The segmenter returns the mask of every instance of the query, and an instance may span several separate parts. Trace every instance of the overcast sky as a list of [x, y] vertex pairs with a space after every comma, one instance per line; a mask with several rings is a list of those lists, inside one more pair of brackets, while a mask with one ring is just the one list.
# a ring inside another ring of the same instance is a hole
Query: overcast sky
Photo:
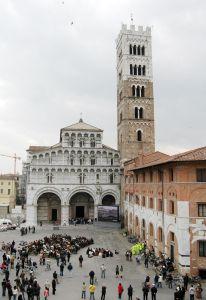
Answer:
[[[206, 0], [63, 0], [0, 0], [0, 153], [11, 155], [15, 153], [25, 159], [26, 155], [26, 149], [31, 145], [51, 145], [59, 142], [59, 129], [78, 121], [82, 111], [84, 121], [100, 128], [104, 129], [104, 143], [110, 146], [116, 147], [116, 58], [115, 41], [122, 23], [130, 24], [130, 16], [132, 12], [135, 25], [152, 26], [153, 44], [153, 59], [156, 133], [156, 149], [170, 154], [181, 151], [206, 145], [205, 135], [206, 107]], [[0, 157], [0, 173], [13, 171], [13, 160]]]

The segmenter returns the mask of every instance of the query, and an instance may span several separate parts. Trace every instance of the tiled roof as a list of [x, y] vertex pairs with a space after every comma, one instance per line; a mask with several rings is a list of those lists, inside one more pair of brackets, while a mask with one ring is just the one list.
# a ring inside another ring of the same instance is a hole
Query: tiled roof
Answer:
[[0, 176], [0, 180], [16, 180], [18, 176], [13, 174], [1, 174]]
[[[203, 148], [199, 148], [188, 151], [170, 156], [166, 154], [160, 152], [156, 152], [146, 155], [142, 155], [139, 159], [140, 163], [137, 163], [135, 167], [131, 170], [146, 168], [147, 167], [159, 165], [167, 163], [174, 162], [199, 161], [206, 161], [206, 147], [201, 147]], [[138, 157], [137, 160], [138, 162]]]
[[37, 152], [38, 152], [46, 150], [50, 148], [49, 146], [29, 146], [29, 149], [26, 151]]

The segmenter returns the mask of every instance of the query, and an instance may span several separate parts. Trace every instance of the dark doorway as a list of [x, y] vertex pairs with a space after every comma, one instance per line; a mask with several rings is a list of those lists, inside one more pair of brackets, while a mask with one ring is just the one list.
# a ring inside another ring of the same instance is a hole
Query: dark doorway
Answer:
[[170, 258], [173, 263], [174, 261], [174, 245], [171, 244], [170, 247]]
[[84, 218], [84, 206], [76, 206], [76, 218]]
[[57, 209], [52, 209], [52, 221], [57, 221]]

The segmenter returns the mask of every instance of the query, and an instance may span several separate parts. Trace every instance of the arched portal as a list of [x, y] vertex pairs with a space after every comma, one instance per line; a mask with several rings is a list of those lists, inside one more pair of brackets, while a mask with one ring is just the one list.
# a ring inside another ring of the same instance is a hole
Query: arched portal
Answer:
[[78, 192], [72, 196], [70, 200], [70, 218], [79, 218], [90, 219], [94, 219], [94, 200], [90, 194], [86, 192]]
[[107, 206], [114, 206], [115, 204], [115, 197], [112, 195], [108, 194], [104, 196], [102, 200], [102, 205]]
[[49, 193], [44, 193], [38, 198], [37, 203], [37, 222], [48, 223], [61, 223], [61, 201], [59, 197], [54, 193], [48, 192]]

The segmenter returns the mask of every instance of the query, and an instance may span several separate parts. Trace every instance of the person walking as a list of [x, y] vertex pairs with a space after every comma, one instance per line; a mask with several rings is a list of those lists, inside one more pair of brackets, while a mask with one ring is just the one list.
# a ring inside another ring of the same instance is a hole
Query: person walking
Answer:
[[102, 278], [106, 279], [105, 278], [106, 269], [103, 263], [100, 268], [101, 270], [101, 278]]
[[53, 276], [53, 280], [54, 278], [57, 284], [59, 283], [58, 280], [58, 275], [56, 271], [54, 271]]
[[203, 290], [200, 284], [198, 283], [197, 287], [195, 289], [195, 293], [196, 299], [202, 299], [202, 292]]
[[91, 270], [89, 274], [90, 280], [90, 285], [93, 285], [94, 283], [94, 276], [95, 274], [93, 270]]
[[60, 265], [60, 276], [63, 276], [64, 269], [64, 265], [63, 261]]
[[101, 300], [105, 300], [106, 292], [106, 286], [107, 285], [103, 284], [102, 287]]
[[94, 294], [96, 289], [95, 285], [94, 284], [90, 284], [89, 288], [90, 296], [90, 300], [95, 300]]
[[190, 300], [194, 300], [195, 294], [195, 289], [193, 285], [191, 285], [190, 289], [189, 287], [189, 292]]
[[148, 263], [149, 261], [147, 256], [146, 255], [144, 263], [146, 269], [147, 267], [148, 269]]
[[6, 279], [4, 278], [2, 282], [2, 296], [6, 296]]
[[17, 299], [20, 300], [24, 300], [22, 292], [20, 291]]
[[72, 273], [73, 267], [71, 263], [69, 263], [67, 269], [68, 267], [69, 275], [70, 273], [69, 277], [72, 277]]
[[55, 295], [56, 289], [56, 281], [53, 277], [52, 282], [52, 294]]
[[172, 289], [172, 286], [173, 278], [172, 274], [169, 274], [168, 277], [168, 288]]
[[14, 286], [13, 291], [13, 300], [17, 300], [18, 291], [17, 286]]
[[148, 300], [149, 287], [145, 284], [142, 289], [143, 293], [143, 300]]
[[186, 291], [187, 291], [189, 280], [189, 275], [188, 277], [187, 272], [183, 278], [184, 286], [184, 287]]
[[121, 280], [123, 277], [123, 266], [121, 264], [120, 268], [119, 273]]
[[44, 294], [43, 292], [44, 298], [46, 300], [47, 300], [49, 295], [49, 292], [47, 288], [45, 286]]
[[83, 282], [82, 287], [82, 299], [86, 299], [86, 286], [85, 282]]
[[151, 300], [156, 300], [157, 289], [155, 284], [153, 284], [151, 288]]
[[118, 288], [118, 299], [121, 299], [123, 291], [124, 291], [123, 287], [121, 283], [119, 283]]
[[131, 283], [128, 288], [128, 300], [132, 300], [133, 292], [133, 286], [132, 288]]
[[119, 266], [117, 264], [115, 272], [116, 274], [116, 278], [120, 277], [119, 276]]
[[8, 296], [9, 300], [11, 300], [11, 299], [13, 295], [13, 291], [11, 286], [9, 286], [8, 291]]
[[83, 260], [83, 256], [81, 254], [79, 257], [79, 266], [82, 267]]

